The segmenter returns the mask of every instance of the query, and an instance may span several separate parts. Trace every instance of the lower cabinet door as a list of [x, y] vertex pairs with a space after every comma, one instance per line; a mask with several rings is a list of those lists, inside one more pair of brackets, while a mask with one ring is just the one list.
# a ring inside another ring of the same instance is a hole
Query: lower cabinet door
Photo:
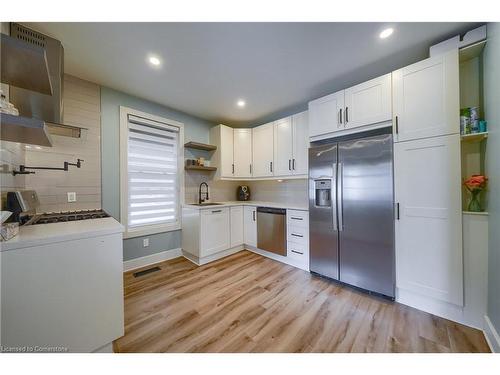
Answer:
[[396, 283], [398, 288], [457, 305], [463, 305], [463, 262], [462, 239], [460, 141], [460, 135], [453, 135], [396, 143], [394, 149], [396, 216]]
[[243, 224], [243, 206], [237, 206], [235, 207], [230, 207], [230, 216], [231, 238], [230, 237], [231, 248], [243, 244], [244, 222]]
[[256, 207], [250, 206], [244, 206], [244, 243], [248, 245], [256, 247], [257, 245], [257, 221]]
[[229, 208], [224, 208], [201, 210], [201, 238], [200, 245], [201, 249], [200, 254], [201, 257], [207, 256], [228, 249], [230, 246], [230, 231], [227, 229], [230, 228], [230, 221]]

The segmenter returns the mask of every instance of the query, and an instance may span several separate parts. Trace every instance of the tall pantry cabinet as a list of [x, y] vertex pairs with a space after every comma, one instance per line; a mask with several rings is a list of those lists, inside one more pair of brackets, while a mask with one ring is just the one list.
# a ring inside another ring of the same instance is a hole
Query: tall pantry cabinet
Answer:
[[463, 260], [462, 235], [460, 141], [459, 114], [459, 90], [458, 49], [432, 57], [393, 72], [393, 111], [395, 187], [396, 217], [396, 284], [400, 297], [407, 298], [408, 293], [460, 306], [464, 304], [463, 291]]

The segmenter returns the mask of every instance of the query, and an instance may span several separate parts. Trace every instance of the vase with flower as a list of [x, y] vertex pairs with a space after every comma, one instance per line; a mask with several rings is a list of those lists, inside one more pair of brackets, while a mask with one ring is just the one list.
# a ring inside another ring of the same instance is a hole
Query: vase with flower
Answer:
[[480, 175], [473, 175], [464, 181], [464, 185], [469, 192], [471, 196], [468, 205], [467, 210], [471, 212], [481, 212], [483, 211], [481, 207], [480, 199], [480, 194], [486, 187], [488, 179], [486, 176]]

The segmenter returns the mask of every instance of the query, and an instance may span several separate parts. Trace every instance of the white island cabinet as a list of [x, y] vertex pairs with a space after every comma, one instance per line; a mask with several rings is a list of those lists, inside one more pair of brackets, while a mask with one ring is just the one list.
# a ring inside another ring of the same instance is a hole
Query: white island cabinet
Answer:
[[1, 296], [2, 320], [2, 345], [5, 350], [28, 347], [35, 352], [79, 352], [112, 351], [112, 342], [124, 334], [123, 275], [123, 255], [122, 236], [123, 228], [113, 217], [78, 221], [22, 226], [17, 237], [1, 244], [2, 290]]

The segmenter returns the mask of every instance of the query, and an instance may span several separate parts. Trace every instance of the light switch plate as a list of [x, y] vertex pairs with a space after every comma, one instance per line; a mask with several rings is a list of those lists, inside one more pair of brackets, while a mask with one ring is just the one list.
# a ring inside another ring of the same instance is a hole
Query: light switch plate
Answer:
[[77, 198], [76, 200], [76, 192], [67, 192], [67, 201], [70, 202], [76, 202]]
[[149, 245], [149, 238], [145, 238], [144, 240], [143, 238], [143, 247], [148, 247]]

